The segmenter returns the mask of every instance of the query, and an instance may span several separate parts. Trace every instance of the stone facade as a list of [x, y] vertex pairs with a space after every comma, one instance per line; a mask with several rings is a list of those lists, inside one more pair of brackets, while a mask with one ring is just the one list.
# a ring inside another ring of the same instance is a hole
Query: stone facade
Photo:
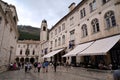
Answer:
[[8, 4], [2, 1], [0, 1], [0, 64], [1, 62], [0, 67], [0, 71], [4, 71], [6, 68], [6, 67], [9, 63], [14, 61], [16, 51], [16, 47], [19, 34], [18, 35], [17, 24], [18, 19], [15, 6], [11, 5]]
[[[107, 37], [112, 36], [119, 34], [120, 34], [120, 13], [119, 15], [120, 9], [120, 1], [118, 0], [82, 0], [76, 7], [75, 4], [72, 3], [70, 6], [72, 6], [72, 11], [70, 7], [70, 12], [61, 19], [50, 29], [49, 34], [49, 47], [50, 51], [56, 50], [62, 48], [67, 47], [66, 51], [65, 51], [66, 53], [70, 51], [76, 46], [79, 44], [86, 43], [84, 42], [89, 42], [94, 40], [98, 40], [98, 39]], [[81, 61], [81, 58], [79, 57], [78, 56], [76, 61], [79, 62]], [[69, 62], [71, 62], [71, 57], [68, 58]], [[72, 48], [70, 48], [70, 44], [72, 43]], [[74, 6], [74, 10], [73, 8]]]
[[40, 45], [39, 47], [40, 41], [26, 40], [22, 40], [24, 41], [18, 41], [17, 46], [16, 55], [16, 59], [15, 57], [16, 62], [29, 62], [33, 63], [38, 61], [39, 55], [40, 51], [39, 53], [40, 49]]

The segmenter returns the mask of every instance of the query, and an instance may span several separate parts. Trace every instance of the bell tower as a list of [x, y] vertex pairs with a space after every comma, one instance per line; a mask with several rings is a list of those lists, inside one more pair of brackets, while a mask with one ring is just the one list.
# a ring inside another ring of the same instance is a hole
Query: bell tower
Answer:
[[47, 38], [48, 34], [47, 36], [48, 32], [47, 25], [47, 21], [46, 20], [42, 20], [40, 33], [40, 41], [47, 41]]

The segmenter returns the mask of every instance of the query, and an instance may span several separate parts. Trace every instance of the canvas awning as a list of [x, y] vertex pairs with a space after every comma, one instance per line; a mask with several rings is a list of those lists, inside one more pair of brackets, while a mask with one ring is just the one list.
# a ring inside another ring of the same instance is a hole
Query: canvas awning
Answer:
[[65, 49], [58, 49], [60, 50], [56, 50], [49, 53], [43, 56], [43, 58], [49, 58], [62, 51], [63, 50]]
[[71, 51], [61, 57], [75, 56], [80, 52], [81, 52], [91, 45], [92, 45], [94, 41], [90, 42], [82, 44], [81, 44], [77, 46]]
[[120, 35], [115, 36], [111, 37], [98, 40], [97, 40], [89, 47], [85, 50], [81, 52], [78, 53], [78, 56], [82, 56], [91, 55], [106, 55], [107, 52], [120, 40]]

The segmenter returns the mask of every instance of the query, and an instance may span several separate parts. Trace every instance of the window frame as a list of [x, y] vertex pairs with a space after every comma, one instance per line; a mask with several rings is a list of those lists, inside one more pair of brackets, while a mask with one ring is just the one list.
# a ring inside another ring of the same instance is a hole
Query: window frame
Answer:
[[102, 0], [103, 5], [109, 2], [111, 0]]
[[59, 36], [58, 41], [58, 46], [62, 45], [61, 44], [61, 38]]
[[84, 37], [88, 36], [88, 34], [87, 25], [85, 24], [83, 24], [81, 28], [82, 32], [82, 37]]
[[65, 23], [63, 23], [62, 26], [62, 31], [65, 30]]
[[75, 30], [76, 29], [70, 31], [70, 41], [73, 40], [75, 40]]
[[[104, 15], [105, 24], [106, 24], [106, 29], [109, 29], [115, 27], [117, 25], [114, 11], [109, 11], [105, 13], [105, 15]], [[113, 21], [114, 21], [114, 22]], [[114, 24], [113, 24], [114, 23]]]
[[96, 33], [100, 31], [100, 29], [99, 20], [96, 18], [91, 21], [92, 29], [92, 33]]
[[85, 8], [84, 8], [80, 10], [80, 18], [82, 18], [86, 16], [86, 13]]
[[90, 13], [96, 10], [97, 9], [96, 0], [93, 0], [89, 5], [90, 9]]
[[62, 38], [62, 44], [65, 44], [65, 35], [63, 35]]
[[43, 31], [46, 31], [46, 26], [43, 26]]

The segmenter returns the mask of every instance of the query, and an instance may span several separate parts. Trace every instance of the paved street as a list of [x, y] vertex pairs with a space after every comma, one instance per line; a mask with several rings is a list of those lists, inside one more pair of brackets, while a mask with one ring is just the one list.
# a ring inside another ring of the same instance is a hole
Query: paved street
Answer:
[[58, 67], [57, 72], [54, 72], [52, 68], [49, 68], [49, 72], [47, 73], [43, 73], [42, 71], [39, 73], [36, 72], [36, 74], [33, 70], [29, 71], [31, 72], [25, 73], [23, 69], [22, 70], [10, 71], [5, 72], [1, 73], [0, 74], [0, 80], [113, 80], [112, 78], [112, 74], [110, 73], [97, 72], [93, 71], [87, 71], [86, 69], [78, 68], [72, 68], [72, 69], [70, 68], [67, 72], [66, 68], [61, 67], [63, 68]]

